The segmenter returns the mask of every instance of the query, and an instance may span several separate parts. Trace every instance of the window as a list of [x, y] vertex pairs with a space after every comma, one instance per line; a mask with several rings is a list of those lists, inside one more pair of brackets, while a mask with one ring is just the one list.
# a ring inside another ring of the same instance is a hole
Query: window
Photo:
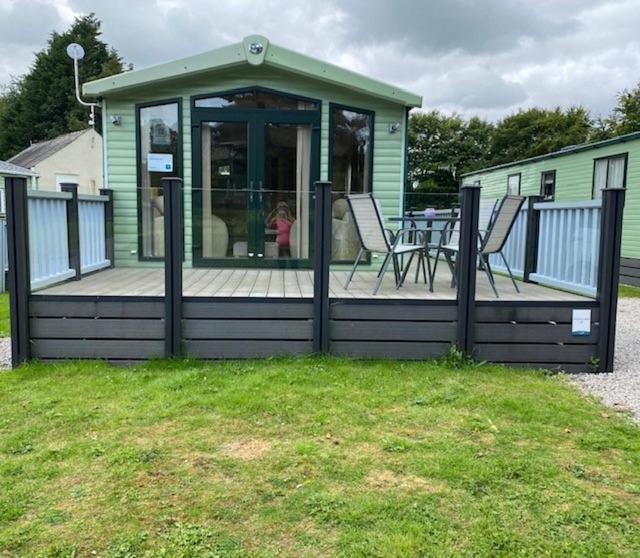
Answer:
[[182, 175], [181, 149], [181, 119], [179, 101], [168, 101], [162, 104], [138, 106], [138, 178], [139, 192], [138, 197], [139, 211], [139, 254], [142, 259], [162, 258], [164, 254], [164, 226], [163, 219], [164, 211], [161, 180], [165, 177]]
[[255, 88], [195, 99], [195, 108], [227, 108], [250, 109], [269, 109], [292, 110], [319, 110], [319, 103], [314, 101], [280, 94], [275, 92]]
[[546, 201], [554, 201], [555, 193], [556, 171], [554, 170], [542, 172], [541, 177], [541, 189], [540, 194], [544, 199]]
[[373, 113], [344, 107], [332, 106], [331, 113], [331, 179], [333, 183], [333, 190], [347, 194], [370, 192], [372, 188], [372, 151], [373, 129]]
[[371, 112], [332, 104], [330, 110], [330, 148], [329, 173], [335, 195], [332, 207], [333, 222], [332, 231], [332, 260], [336, 262], [341, 261], [353, 261], [357, 255], [361, 245], [347, 202], [342, 196], [353, 193], [372, 192], [373, 144], [374, 114]]
[[521, 178], [521, 174], [520, 173], [516, 174], [510, 175], [509, 174], [507, 182], [507, 194], [512, 195], [520, 195]]
[[604, 188], [622, 188], [626, 186], [626, 177], [627, 153], [608, 157], [595, 159], [594, 163], [592, 199], [601, 199], [601, 190]]

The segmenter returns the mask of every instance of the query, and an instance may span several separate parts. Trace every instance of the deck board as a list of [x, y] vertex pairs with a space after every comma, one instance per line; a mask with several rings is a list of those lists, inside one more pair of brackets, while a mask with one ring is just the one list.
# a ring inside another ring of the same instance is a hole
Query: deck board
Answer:
[[[230, 269], [197, 268], [184, 270], [183, 291], [185, 296], [198, 297], [262, 297], [313, 298], [313, 270], [249, 269]], [[455, 299], [456, 293], [450, 286], [451, 276], [446, 266], [439, 266], [433, 293], [429, 292], [423, 280], [415, 281], [414, 270], [409, 270], [404, 286], [396, 290], [392, 271], [386, 274], [381, 289], [375, 297], [371, 295], [377, 279], [374, 271], [357, 272], [348, 289], [343, 289], [349, 272], [345, 270], [331, 270], [329, 292], [332, 298], [354, 298], [448, 300]], [[103, 296], [164, 296], [164, 270], [160, 268], [113, 268], [87, 275], [81, 281], [71, 281], [39, 290], [37, 294]], [[521, 292], [517, 294], [508, 278], [497, 275], [496, 280], [501, 300], [556, 301], [583, 301], [591, 299], [579, 295], [537, 285], [518, 282]], [[496, 300], [484, 274], [477, 273], [477, 300]]]

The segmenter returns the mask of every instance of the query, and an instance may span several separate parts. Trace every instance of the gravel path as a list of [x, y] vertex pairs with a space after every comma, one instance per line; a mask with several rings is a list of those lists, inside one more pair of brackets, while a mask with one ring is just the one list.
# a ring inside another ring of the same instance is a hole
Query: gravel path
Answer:
[[611, 374], [585, 374], [569, 375], [570, 379], [584, 391], [600, 397], [605, 404], [621, 409], [629, 409], [634, 415], [636, 420], [640, 421], [640, 298], [619, 298], [616, 338], [615, 372]]
[[[600, 397], [605, 404], [621, 409], [629, 409], [634, 415], [636, 420], [640, 420], [640, 298], [621, 298], [619, 302], [616, 343], [615, 370], [614, 374], [575, 374], [569, 376], [570, 380], [579, 386], [583, 391]], [[0, 338], [0, 369], [10, 368], [11, 353], [10, 338]]]

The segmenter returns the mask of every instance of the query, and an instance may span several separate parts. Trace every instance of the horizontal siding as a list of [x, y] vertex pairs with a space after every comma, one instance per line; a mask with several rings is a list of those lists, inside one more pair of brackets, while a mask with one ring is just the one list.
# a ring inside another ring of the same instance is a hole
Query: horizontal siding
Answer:
[[526, 195], [536, 195], [540, 193], [541, 172], [556, 170], [556, 194], [555, 201], [575, 201], [592, 199], [593, 161], [597, 158], [619, 154], [628, 153], [627, 187], [622, 245], [622, 256], [630, 258], [640, 258], [640, 139], [576, 153], [570, 153], [552, 158], [476, 174], [465, 178], [464, 183], [480, 180], [482, 188], [482, 196], [499, 197], [506, 193], [507, 177], [512, 174], [521, 173], [521, 194]]
[[[321, 179], [328, 179], [329, 102], [333, 102], [375, 111], [373, 188], [387, 216], [401, 213], [403, 172], [403, 127], [393, 135], [388, 132], [389, 123], [400, 122], [404, 127], [404, 107], [280, 70], [262, 67], [233, 69], [206, 74], [186, 80], [171, 80], [152, 88], [140, 88], [134, 93], [107, 98], [107, 123], [112, 115], [120, 115], [123, 123], [118, 127], [108, 124], [107, 141], [109, 185], [114, 191], [115, 265], [138, 265], [137, 247], [138, 227], [137, 219], [135, 125], [135, 103], [178, 97], [183, 99], [183, 119], [185, 208], [191, 208], [191, 186], [192, 182], [190, 96], [258, 85], [298, 95], [320, 99], [322, 103], [321, 134]], [[190, 266], [192, 251], [192, 225], [191, 210], [185, 212], [185, 247], [186, 265]]]

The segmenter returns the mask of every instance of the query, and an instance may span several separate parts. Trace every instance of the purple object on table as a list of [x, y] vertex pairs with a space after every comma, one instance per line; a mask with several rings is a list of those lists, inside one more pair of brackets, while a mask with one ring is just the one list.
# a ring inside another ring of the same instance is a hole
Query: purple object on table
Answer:
[[424, 211], [424, 216], [427, 218], [434, 218], [436, 215], [436, 210], [433, 208], [426, 208]]

